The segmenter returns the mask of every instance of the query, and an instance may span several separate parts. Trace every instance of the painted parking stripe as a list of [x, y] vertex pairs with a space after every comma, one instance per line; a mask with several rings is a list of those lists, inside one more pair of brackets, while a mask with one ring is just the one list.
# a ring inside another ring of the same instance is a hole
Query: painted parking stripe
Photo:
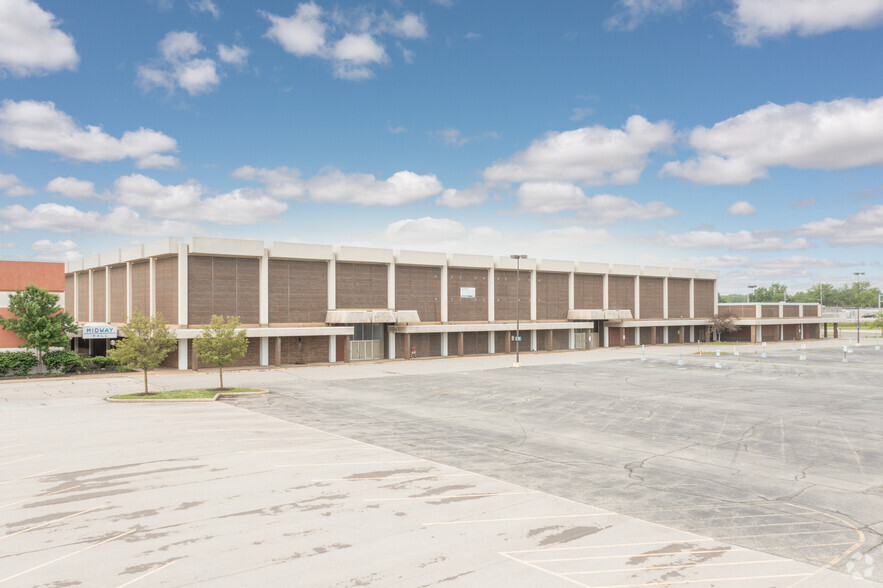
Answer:
[[581, 518], [611, 516], [624, 516], [619, 513], [606, 512], [600, 513], [571, 514], [565, 515], [552, 515], [525, 517], [497, 518], [489, 519], [473, 519], [423, 523], [424, 526], [454, 525], [463, 524], [491, 523], [517, 521], [554, 519], [569, 518]]
[[425, 496], [399, 497], [385, 498], [366, 498], [362, 501], [378, 502], [395, 501], [422, 500], [433, 500], [457, 498], [489, 497], [494, 496], [522, 495], [531, 494], [538, 494], [538, 491], [521, 491], [517, 492], [502, 492], [484, 493], [456, 494], [448, 495], [444, 494]]
[[98, 509], [103, 507], [98, 506], [62, 517], [41, 523], [37, 525], [8, 534], [0, 537], [0, 541], [16, 535], [38, 529], [45, 526], [81, 515]]
[[132, 529], [125, 532], [103, 540], [80, 549], [31, 568], [4, 578], [0, 580], [0, 584], [37, 570], [57, 562], [68, 558], [91, 549], [110, 542], [130, 534], [136, 531], [136, 529]]
[[382, 461], [352, 462], [337, 462], [308, 464], [278, 464], [273, 467], [280, 467], [278, 468], [291, 467], [309, 467], [330, 466], [353, 465], [368, 465], [385, 464], [408, 463], [425, 463], [427, 460], [419, 459], [414, 459], [412, 460]]
[[40, 498], [50, 496], [78, 488], [82, 486], [82, 484], [62, 489], [48, 493], [36, 496], [31, 497], [14, 502], [10, 503], [0, 506], [0, 510], [4, 509], [10, 506], [12, 506]]
[[175, 560], [165, 564], [146, 573], [119, 586], [118, 588], [123, 588], [131, 585], [145, 578], [170, 566], [179, 560]]
[[561, 574], [566, 576], [579, 575], [583, 575], [609, 573], [626, 573], [640, 571], [650, 571], [674, 569], [698, 568], [743, 565], [772, 564], [780, 564], [782, 563], [793, 564], [795, 560], [780, 558], [775, 559], [747, 561], [727, 562], [714, 562], [691, 564], [678, 564], [655, 566], [597, 570], [570, 572], [564, 572]]

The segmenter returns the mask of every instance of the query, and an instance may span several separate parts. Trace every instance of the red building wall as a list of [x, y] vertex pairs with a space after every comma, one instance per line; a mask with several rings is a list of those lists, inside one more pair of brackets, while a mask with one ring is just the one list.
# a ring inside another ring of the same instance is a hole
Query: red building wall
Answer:
[[[0, 305], [0, 316], [7, 317], [12, 316], [7, 307], [8, 295], [13, 293], [17, 290], [22, 290], [29, 285], [33, 284], [59, 294], [64, 294], [64, 263], [13, 261], [6, 261], [0, 260], [0, 292], [3, 301]], [[14, 334], [0, 328], [0, 348], [14, 348], [19, 346], [21, 342]]]

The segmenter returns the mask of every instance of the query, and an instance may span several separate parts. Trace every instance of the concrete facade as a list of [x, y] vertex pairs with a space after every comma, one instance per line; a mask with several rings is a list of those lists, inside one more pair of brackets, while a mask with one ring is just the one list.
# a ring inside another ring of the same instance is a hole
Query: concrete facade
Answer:
[[[716, 271], [606, 264], [589, 262], [501, 257], [350, 247], [192, 237], [189, 241], [168, 238], [66, 263], [65, 282], [67, 296], [77, 322], [105, 321], [119, 325], [137, 309], [145, 314], [161, 313], [180, 341], [178, 353], [169, 361], [183, 370], [199, 365], [189, 342], [214, 315], [237, 316], [252, 342], [245, 364], [266, 366], [373, 359], [504, 353], [562, 349], [586, 349], [595, 346], [677, 343], [705, 339], [708, 320], [718, 311]], [[783, 309], [778, 325], [794, 320]], [[812, 322], [800, 308], [796, 321]]]

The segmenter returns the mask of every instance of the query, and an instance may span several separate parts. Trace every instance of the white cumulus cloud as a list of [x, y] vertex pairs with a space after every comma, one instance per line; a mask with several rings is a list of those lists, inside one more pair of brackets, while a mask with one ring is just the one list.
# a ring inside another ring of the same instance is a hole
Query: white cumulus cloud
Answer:
[[364, 205], [397, 206], [410, 204], [438, 194], [444, 187], [434, 174], [420, 175], [410, 171], [398, 171], [385, 180], [378, 180], [373, 174], [346, 174], [334, 168], [330, 168], [308, 180], [307, 185], [311, 198], [316, 202], [349, 203]]
[[241, 166], [232, 173], [232, 177], [263, 183], [265, 191], [273, 197], [285, 199], [301, 199], [305, 197], [306, 193], [305, 183], [301, 176], [300, 170], [283, 166], [272, 169], [264, 168], [256, 168], [252, 166]]
[[482, 204], [488, 200], [490, 188], [485, 184], [479, 183], [464, 189], [445, 189], [442, 193], [436, 200], [436, 204], [453, 208], [463, 208]]
[[189, 4], [192, 11], [199, 13], [205, 13], [210, 14], [213, 18], [218, 19], [220, 18], [220, 11], [216, 4], [211, 0], [192, 0]]
[[750, 203], [746, 201], [737, 201], [725, 210], [732, 216], [753, 216], [756, 212], [756, 208]]
[[0, 109], [0, 140], [6, 147], [55, 153], [71, 159], [92, 162], [117, 161], [131, 157], [139, 168], [156, 167], [174, 167], [179, 161], [166, 152], [177, 152], [177, 142], [166, 134], [142, 127], [135, 131], [127, 131], [119, 139], [107, 134], [98, 126], [79, 127], [69, 115], [56, 109], [54, 102], [20, 101], [4, 100]]
[[867, 100], [848, 98], [829, 102], [821, 102], [813, 104], [795, 103], [784, 106], [770, 103], [718, 123], [711, 128], [697, 127], [690, 133], [690, 144], [698, 153], [694, 160], [667, 162], [659, 174], [685, 178], [694, 182], [705, 184], [742, 185], [767, 177], [769, 168], [781, 166], [804, 169], [823, 169], [830, 170], [883, 164], [883, 98]]
[[797, 234], [813, 238], [821, 238], [831, 245], [850, 246], [878, 246], [883, 245], [883, 205], [871, 205], [863, 208], [858, 214], [846, 216], [842, 219], [828, 217], [823, 220], [806, 223], [798, 227], [793, 231]]
[[219, 58], [222, 62], [240, 66], [245, 65], [247, 61], [250, 52], [247, 48], [236, 45], [228, 46], [221, 44], [217, 46]]
[[47, 184], [45, 188], [46, 191], [60, 194], [67, 197], [77, 199], [89, 199], [98, 197], [95, 188], [94, 183], [72, 177], [56, 177]]
[[734, 9], [724, 20], [733, 28], [738, 44], [755, 45], [763, 38], [779, 37], [794, 32], [802, 36], [816, 35], [847, 28], [858, 29], [870, 28], [883, 22], [883, 0], [734, 0]]
[[6, 174], [0, 173], [0, 190], [5, 196], [16, 197], [31, 195], [35, 193], [35, 191], [24, 183], [16, 176], [12, 174]]
[[406, 13], [402, 18], [394, 22], [392, 26], [392, 32], [398, 36], [405, 38], [424, 38], [428, 35], [426, 25], [422, 17], [412, 13]]
[[220, 83], [220, 76], [217, 69], [217, 64], [213, 59], [196, 57], [205, 50], [196, 33], [185, 31], [171, 31], [157, 44], [162, 59], [154, 64], [138, 66], [138, 83], [146, 89], [163, 88], [171, 92], [178, 86], [192, 96], [213, 91]]
[[675, 135], [671, 124], [665, 121], [653, 124], [640, 115], [632, 115], [622, 129], [612, 129], [600, 126], [587, 127], [565, 132], [549, 132], [543, 138], [535, 140], [528, 148], [505, 160], [496, 162], [484, 170], [486, 180], [504, 182], [561, 181], [596, 185], [609, 183], [624, 184], [637, 182], [651, 152], [667, 147], [673, 142]]
[[657, 235], [657, 244], [665, 246], [688, 249], [694, 248], [701, 249], [720, 249], [756, 251], [767, 251], [800, 250], [811, 248], [813, 244], [805, 238], [798, 238], [788, 241], [776, 236], [760, 231], [753, 231], [743, 230], [738, 232], [726, 233], [714, 231], [691, 231], [686, 233], [669, 235], [661, 234]]
[[76, 70], [79, 61], [73, 38], [57, 28], [58, 22], [53, 14], [45, 11], [33, 0], [3, 0], [0, 4], [0, 70], [6, 70], [17, 76], [40, 75], [61, 70]]
[[272, 24], [265, 36], [280, 44], [285, 51], [301, 57], [320, 55], [325, 47], [325, 37], [327, 26], [321, 19], [322, 11], [317, 4], [311, 2], [300, 4], [295, 13], [289, 17], [283, 17], [265, 12], [260, 13]]
[[536, 214], [550, 214], [574, 210], [581, 221], [593, 225], [606, 225], [621, 221], [646, 221], [679, 215], [678, 211], [659, 201], [653, 201], [645, 204], [617, 195], [601, 194], [590, 197], [585, 194], [581, 188], [572, 184], [557, 182], [525, 182], [517, 189], [518, 211]]
[[450, 219], [427, 217], [415, 219], [405, 219], [391, 223], [386, 230], [386, 237], [390, 242], [410, 244], [419, 243], [437, 243], [461, 240], [466, 233], [466, 228], [459, 222]]

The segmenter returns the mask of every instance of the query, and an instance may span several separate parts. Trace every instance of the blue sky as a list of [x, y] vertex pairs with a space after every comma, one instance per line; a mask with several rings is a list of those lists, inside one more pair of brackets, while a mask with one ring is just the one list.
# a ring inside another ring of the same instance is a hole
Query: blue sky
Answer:
[[537, 3], [520, 1], [236, 2], [221, 0], [142, 0], [120, 1], [1, 0], [0, 22], [0, 258], [63, 260], [165, 236], [212, 236], [499, 254], [522, 252], [533, 257], [718, 269], [723, 292], [745, 292], [747, 285], [783, 281], [794, 291], [818, 282], [846, 283], [860, 270], [876, 285], [883, 283], [883, 76], [883, 0], [829, 2], [821, 0], [607, 0]]

